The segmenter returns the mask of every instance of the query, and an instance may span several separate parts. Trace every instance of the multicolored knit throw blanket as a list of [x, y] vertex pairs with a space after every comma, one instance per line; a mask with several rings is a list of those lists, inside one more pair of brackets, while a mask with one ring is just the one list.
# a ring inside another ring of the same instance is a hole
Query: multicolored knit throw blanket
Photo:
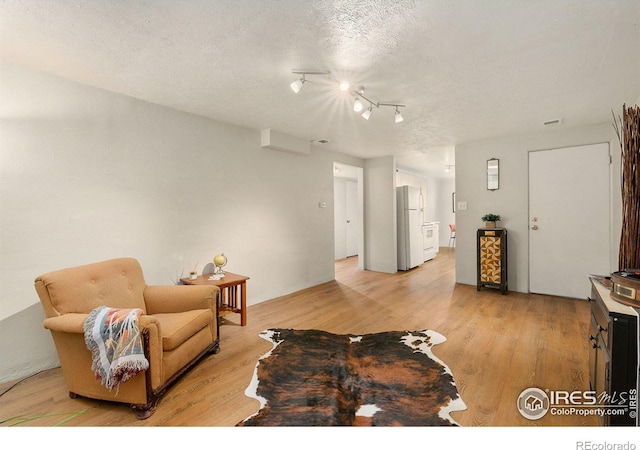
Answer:
[[97, 379], [110, 391], [115, 387], [131, 378], [141, 371], [148, 369], [149, 365], [148, 360], [145, 358], [138, 323], [139, 317], [143, 312], [140, 308], [130, 309], [119, 309], [102, 306], [92, 310], [84, 324], [84, 337], [86, 345], [92, 353], [92, 367]]

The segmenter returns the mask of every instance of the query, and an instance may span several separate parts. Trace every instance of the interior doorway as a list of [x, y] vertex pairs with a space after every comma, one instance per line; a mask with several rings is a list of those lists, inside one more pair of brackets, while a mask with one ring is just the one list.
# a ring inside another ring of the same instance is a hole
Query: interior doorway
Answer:
[[358, 257], [358, 268], [363, 270], [364, 259], [363, 255], [364, 243], [364, 228], [363, 224], [364, 218], [363, 172], [362, 168], [334, 162], [333, 168], [334, 182], [334, 242], [335, 260], [351, 257]]

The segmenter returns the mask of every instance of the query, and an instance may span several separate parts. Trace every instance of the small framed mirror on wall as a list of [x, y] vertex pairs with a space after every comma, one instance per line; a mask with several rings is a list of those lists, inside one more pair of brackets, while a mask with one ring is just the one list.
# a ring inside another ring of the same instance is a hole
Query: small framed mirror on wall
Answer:
[[491, 191], [499, 189], [499, 159], [493, 158], [487, 160], [487, 190], [491, 190]]

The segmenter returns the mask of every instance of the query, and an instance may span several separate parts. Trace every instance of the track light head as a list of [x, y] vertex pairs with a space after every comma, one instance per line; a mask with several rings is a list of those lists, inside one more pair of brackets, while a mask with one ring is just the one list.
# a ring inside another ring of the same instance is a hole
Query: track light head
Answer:
[[292, 73], [299, 75], [302, 77], [289, 84], [294, 93], [298, 93], [302, 89], [303, 85], [307, 82], [306, 75], [325, 75], [329, 76], [331, 72], [327, 71], [300, 70], [293, 70]]
[[387, 106], [394, 107], [395, 109], [395, 123], [398, 123], [403, 121], [404, 119], [402, 115], [400, 114], [399, 109], [400, 107], [404, 107], [406, 106], [402, 104], [392, 103], [378, 103], [377, 106]]
[[295, 92], [293, 93], [297, 93], [302, 89], [303, 85], [305, 82], [306, 81], [304, 75], [301, 78], [296, 80], [290, 84], [291, 89]]
[[369, 119], [371, 115], [372, 110], [372, 106], [369, 107], [369, 108], [365, 110], [362, 114], [362, 116], [365, 120], [369, 120]]
[[359, 98], [356, 95], [356, 98], [354, 102], [354, 110], [355, 112], [359, 112], [363, 110], [363, 105]]
[[398, 107], [396, 107], [395, 116], [395, 123], [399, 123], [403, 121], [404, 119], [402, 115], [400, 113]]
[[341, 81], [339, 85], [340, 90], [343, 91], [348, 91], [350, 86], [348, 81]]

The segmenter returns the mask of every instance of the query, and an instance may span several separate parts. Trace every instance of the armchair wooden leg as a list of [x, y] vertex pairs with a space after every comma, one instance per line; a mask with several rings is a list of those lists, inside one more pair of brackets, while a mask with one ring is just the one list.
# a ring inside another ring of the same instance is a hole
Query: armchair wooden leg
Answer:
[[151, 402], [147, 404], [131, 404], [130, 406], [132, 410], [133, 410], [135, 414], [137, 419], [143, 420], [148, 418], [155, 413], [157, 405], [159, 398], [157, 398]]
[[210, 354], [215, 354], [219, 353], [220, 349], [218, 340], [208, 347], [207, 352]]

